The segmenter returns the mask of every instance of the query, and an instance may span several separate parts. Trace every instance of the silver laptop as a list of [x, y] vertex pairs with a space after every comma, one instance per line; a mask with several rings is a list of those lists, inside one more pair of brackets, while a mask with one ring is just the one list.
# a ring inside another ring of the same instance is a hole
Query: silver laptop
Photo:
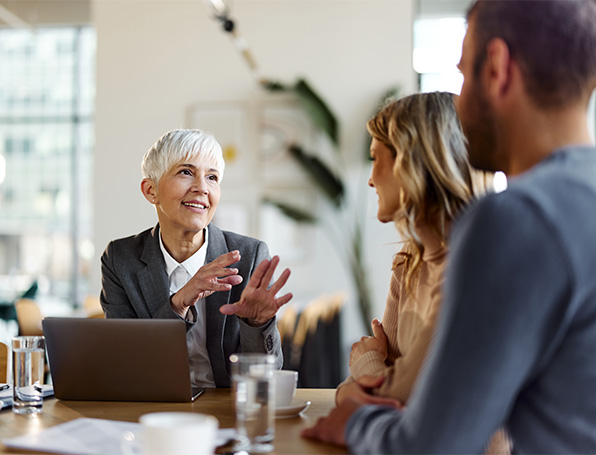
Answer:
[[185, 322], [177, 320], [151, 319], [45, 318], [42, 323], [55, 397], [63, 400], [140, 401], [181, 402], [195, 400], [205, 389], [191, 389]]

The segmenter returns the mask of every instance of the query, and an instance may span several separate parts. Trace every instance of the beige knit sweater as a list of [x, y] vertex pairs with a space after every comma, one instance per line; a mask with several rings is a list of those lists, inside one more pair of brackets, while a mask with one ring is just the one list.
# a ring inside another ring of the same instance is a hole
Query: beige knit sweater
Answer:
[[446, 257], [446, 247], [431, 230], [418, 228], [417, 232], [424, 246], [422, 262], [417, 274], [412, 277], [409, 292], [405, 288], [403, 263], [396, 266], [393, 271], [386, 306], [382, 320], [382, 325], [388, 341], [388, 354], [385, 360], [378, 351], [369, 351], [357, 358], [352, 358], [350, 369], [352, 378], [357, 378], [363, 375], [382, 375], [386, 377], [382, 386], [375, 391], [376, 394], [396, 398], [402, 402], [407, 403], [431, 342], [440, 305], [442, 280]]
[[[363, 375], [385, 376], [385, 382], [373, 392], [377, 395], [392, 397], [407, 405], [427, 352], [431, 346], [441, 301], [441, 291], [447, 250], [445, 245], [434, 232], [427, 228], [418, 228], [416, 232], [425, 246], [421, 265], [417, 273], [411, 279], [410, 287], [406, 291], [403, 262], [394, 268], [390, 283], [390, 287], [382, 322], [383, 329], [387, 337], [388, 351], [386, 360], [378, 351], [369, 351], [351, 360], [350, 371], [351, 375], [337, 389]], [[500, 430], [493, 437], [487, 449], [487, 453], [510, 454], [510, 444], [504, 431]]]

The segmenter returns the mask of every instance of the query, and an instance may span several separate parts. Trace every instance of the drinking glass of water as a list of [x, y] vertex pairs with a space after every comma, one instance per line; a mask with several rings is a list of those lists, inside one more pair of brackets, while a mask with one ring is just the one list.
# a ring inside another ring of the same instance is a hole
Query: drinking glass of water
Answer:
[[236, 417], [237, 443], [235, 447], [236, 451], [245, 451], [249, 453], [269, 453], [273, 448], [275, 421], [275, 407], [274, 356], [265, 354], [247, 353], [230, 355], [230, 357], [235, 396]]
[[42, 388], [44, 373], [45, 345], [45, 340], [43, 336], [20, 336], [12, 338], [13, 365], [13, 413], [22, 414], [41, 413], [43, 402]]

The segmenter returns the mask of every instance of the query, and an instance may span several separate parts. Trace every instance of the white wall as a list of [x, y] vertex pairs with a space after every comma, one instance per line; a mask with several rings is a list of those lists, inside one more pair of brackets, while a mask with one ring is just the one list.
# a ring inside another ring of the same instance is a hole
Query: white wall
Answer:
[[[185, 126], [189, 106], [202, 101], [244, 101], [251, 103], [264, 96], [228, 37], [210, 17], [204, 1], [150, 0], [94, 0], [92, 14], [98, 38], [96, 134], [94, 186], [94, 240], [96, 255], [93, 285], [97, 293], [100, 287], [99, 257], [109, 240], [136, 233], [155, 224], [156, 218], [152, 208], [142, 197], [139, 190], [141, 157], [157, 138], [167, 130]], [[342, 151], [349, 159], [350, 175], [358, 175], [359, 159], [365, 144], [364, 124], [374, 109], [382, 92], [394, 85], [400, 85], [403, 92], [411, 92], [415, 84], [412, 68], [412, 30], [413, 0], [235, 0], [231, 14], [249, 45], [264, 75], [288, 82], [302, 75], [323, 95], [338, 116], [342, 127]], [[297, 301], [305, 301], [321, 293], [345, 290], [350, 294], [350, 307], [345, 310], [348, 322], [358, 321], [350, 281], [341, 262], [319, 229], [304, 229], [304, 237], [310, 248], [308, 260], [295, 263], [281, 262], [294, 270], [287, 288], [294, 292]], [[366, 166], [358, 178], [350, 178], [351, 192], [363, 193], [367, 202], [359, 214], [367, 220], [366, 241], [367, 261], [376, 308], [375, 314], [381, 317], [389, 282], [391, 259], [395, 249], [396, 234], [392, 226], [382, 226], [376, 220], [376, 195], [366, 184], [369, 170]], [[236, 181], [230, 184], [225, 178], [220, 208], [225, 207], [227, 195], [233, 199], [240, 187], [244, 192], [259, 191], [254, 185]], [[348, 344], [363, 333], [357, 322], [346, 328]], [[319, 202], [313, 201], [313, 210], [325, 209]]]

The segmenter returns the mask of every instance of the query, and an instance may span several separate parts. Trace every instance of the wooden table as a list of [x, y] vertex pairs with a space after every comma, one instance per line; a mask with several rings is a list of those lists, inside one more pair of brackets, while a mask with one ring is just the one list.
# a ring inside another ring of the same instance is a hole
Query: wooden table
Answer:
[[[141, 414], [152, 412], [191, 411], [213, 415], [218, 418], [220, 428], [234, 428], [235, 421], [232, 389], [209, 389], [193, 403], [170, 403], [61, 401], [53, 398], [45, 399], [42, 413], [34, 416], [16, 415], [9, 409], [0, 411], [0, 440], [21, 435], [35, 433], [56, 425], [81, 417], [85, 417], [124, 421], [137, 422]], [[311, 401], [311, 406], [298, 417], [276, 419], [274, 454], [342, 454], [348, 452], [338, 447], [301, 438], [300, 433], [302, 428], [313, 425], [319, 417], [327, 415], [334, 405], [335, 389], [297, 389], [296, 398]], [[31, 453], [29, 452], [9, 450], [0, 443], [0, 453]], [[231, 452], [231, 446], [218, 449], [218, 452]]]

